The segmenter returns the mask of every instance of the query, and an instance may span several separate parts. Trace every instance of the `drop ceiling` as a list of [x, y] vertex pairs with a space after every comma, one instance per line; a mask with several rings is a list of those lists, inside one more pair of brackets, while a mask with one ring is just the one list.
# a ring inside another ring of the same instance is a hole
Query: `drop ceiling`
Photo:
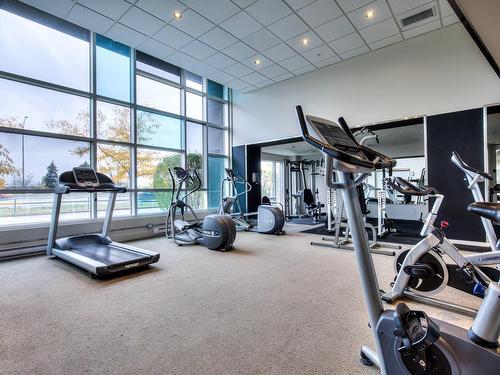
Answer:
[[303, 141], [298, 142], [292, 142], [278, 145], [262, 147], [261, 151], [265, 153], [270, 154], [277, 156], [290, 157], [296, 156], [311, 157], [316, 157], [321, 156], [321, 153], [315, 148]]
[[[458, 18], [445, 0], [250, 0], [28, 0], [22, 0], [26, 3], [127, 45], [245, 93], [330, 65], [337, 63], [457, 22]], [[403, 29], [399, 20], [402, 16], [409, 16], [429, 7], [434, 6], [437, 15]], [[173, 12], [181, 12], [182, 18], [174, 19]], [[373, 18], [366, 17], [368, 11], [374, 12]]]

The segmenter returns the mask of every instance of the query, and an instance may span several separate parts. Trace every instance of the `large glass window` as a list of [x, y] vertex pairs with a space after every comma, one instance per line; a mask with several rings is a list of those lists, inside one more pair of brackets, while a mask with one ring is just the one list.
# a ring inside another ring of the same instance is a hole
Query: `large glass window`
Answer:
[[226, 130], [210, 127], [208, 129], [208, 153], [211, 154], [228, 155], [228, 133]]
[[203, 120], [203, 96], [199, 95], [188, 92], [186, 94], [186, 116], [193, 119], [199, 120]]
[[[84, 29], [58, 21], [55, 17], [49, 17], [39, 18], [37, 22], [24, 18], [4, 10], [0, 9], [0, 51], [2, 51], [0, 61], [0, 70], [44, 81], [85, 91], [89, 91], [90, 83], [90, 49], [89, 45], [90, 33]], [[51, 28], [46, 24], [51, 24]]]
[[101, 139], [125, 142], [129, 142], [131, 139], [130, 135], [131, 131], [131, 125], [130, 118], [131, 112], [129, 107], [122, 106], [99, 101], [98, 100], [96, 105], [97, 109], [97, 138]]
[[[195, 209], [217, 208], [221, 199], [220, 182], [229, 163], [229, 123], [227, 117], [227, 88], [214, 82], [102, 36], [98, 35], [20, 3], [0, 2], [0, 143], [0, 225], [24, 224], [49, 221], [52, 209], [52, 189], [57, 185], [59, 174], [78, 166], [90, 166], [107, 175], [117, 184], [127, 187], [127, 193], [117, 195], [114, 216], [165, 214], [171, 203], [171, 182], [169, 168], [180, 166], [198, 173], [202, 182], [199, 190], [189, 196], [188, 203]], [[104, 216], [109, 194], [69, 194], [62, 197], [61, 220], [97, 219]], [[194, 189], [197, 185], [190, 183], [185, 189]], [[89, 52], [95, 49], [95, 62]]]
[[140, 144], [159, 147], [178, 149], [182, 149], [182, 134], [181, 121], [178, 119], [149, 112], [137, 110], [137, 142]]
[[158, 81], [138, 75], [137, 76], [137, 104], [143, 106], [175, 114], [180, 114], [180, 89]]
[[0, 126], [22, 129], [26, 129], [87, 137], [90, 136], [90, 100], [86, 98], [3, 79], [0, 79]]
[[131, 52], [129, 47], [97, 34], [96, 41], [96, 70], [97, 94], [103, 96], [129, 102], [131, 90], [130, 79], [131, 75], [130, 56]]

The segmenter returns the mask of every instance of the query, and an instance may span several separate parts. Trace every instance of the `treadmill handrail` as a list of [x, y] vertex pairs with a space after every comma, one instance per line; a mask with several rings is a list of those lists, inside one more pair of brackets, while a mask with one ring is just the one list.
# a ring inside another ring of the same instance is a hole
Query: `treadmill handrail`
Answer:
[[103, 184], [99, 187], [94, 187], [86, 188], [79, 186], [75, 184], [66, 184], [64, 185], [60, 185], [55, 187], [54, 192], [56, 194], [67, 194], [71, 192], [86, 192], [90, 193], [99, 192], [110, 192], [125, 193], [127, 192], [127, 188], [120, 186], [111, 185], [107, 184]]

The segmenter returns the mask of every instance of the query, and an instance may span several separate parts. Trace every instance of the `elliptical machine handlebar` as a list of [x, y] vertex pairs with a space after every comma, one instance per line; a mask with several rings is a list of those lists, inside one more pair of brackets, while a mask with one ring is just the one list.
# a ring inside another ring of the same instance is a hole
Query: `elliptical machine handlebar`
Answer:
[[[198, 191], [201, 187], [201, 179], [196, 169], [193, 169], [194, 178], [188, 171], [181, 167], [174, 167], [173, 169], [177, 178], [178, 185], [178, 189], [176, 189], [176, 184], [175, 180], [174, 175], [171, 168], [168, 168], [169, 173], [172, 181], [172, 202], [175, 194], [175, 199], [178, 200], [185, 201], [188, 196]], [[196, 184], [194, 188], [190, 190], [180, 198], [180, 194], [182, 189], [183, 184], [187, 185], [190, 181], [195, 184]]]
[[235, 187], [237, 183], [238, 183], [247, 185], [246, 186], [246, 190], [239, 192], [238, 193], [236, 189], [236, 198], [251, 191], [252, 187], [250, 183], [245, 179], [234, 172], [233, 169], [229, 168], [225, 168], [226, 177], [222, 182], [223, 185], [224, 181], [232, 182]]

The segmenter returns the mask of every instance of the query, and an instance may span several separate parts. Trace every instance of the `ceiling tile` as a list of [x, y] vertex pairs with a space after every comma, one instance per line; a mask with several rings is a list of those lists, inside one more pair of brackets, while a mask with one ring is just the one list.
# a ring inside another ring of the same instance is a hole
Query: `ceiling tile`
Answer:
[[335, 56], [322, 60], [316, 63], [315, 64], [316, 67], [321, 68], [337, 63], [341, 61], [341, 59], [337, 56], [335, 54]]
[[258, 0], [230, 0], [241, 8], [245, 8], [257, 1]]
[[137, 47], [137, 49], [150, 55], [160, 58], [164, 58], [169, 55], [175, 52], [175, 49], [172, 48], [151, 38], [149, 38], [143, 43]]
[[443, 18], [444, 18], [451, 15], [455, 15], [455, 14], [453, 10], [449, 4], [447, 0], [439, 0], [439, 6], [442, 19]]
[[280, 0], [259, 0], [244, 10], [264, 25], [267, 26], [288, 15], [293, 12]]
[[[105, 1], [99, 0], [78, 0], [78, 2], [86, 7], [91, 9], [104, 15], [115, 20], [117, 20], [124, 15], [126, 11], [130, 8], [130, 4], [123, 0], [109, 0]], [[52, 3], [60, 3], [60, 1], [54, 2]]]
[[353, 10], [357, 9], [373, 1], [374, 0], [337, 0], [337, 2], [340, 6], [345, 12], [349, 12]]
[[249, 84], [239, 79], [235, 79], [227, 83], [227, 85], [237, 90], [240, 90], [249, 86]]
[[388, 37], [399, 33], [399, 30], [393, 18], [391, 18], [386, 20], [370, 26], [359, 31], [361, 35], [367, 43], [372, 43], [384, 39]]
[[297, 55], [280, 62], [279, 63], [281, 66], [290, 71], [296, 70], [307, 66], [310, 65], [308, 61], [304, 58], [301, 56]]
[[167, 61], [175, 65], [186, 69], [195, 64], [199, 61], [198, 60], [194, 58], [179, 51], [178, 51], [165, 58]]
[[421, 26], [405, 31], [403, 31], [403, 35], [405, 39], [408, 39], [416, 36], [422, 34], [435, 30], [441, 27], [441, 23], [439, 19], [435, 21], [431, 22]]
[[425, 4], [429, 2], [429, 0], [388, 0], [389, 4], [395, 15], [399, 15], [399, 14], [410, 10], [421, 5]]
[[[139, 0], [135, 5], [140, 8], [157, 17], [167, 22], [168, 22], [174, 19], [173, 15], [175, 11], [183, 12], [188, 8], [179, 2], [175, 0]], [[99, 1], [105, 3], [108, 1], [97, 0], [93, 1]]]
[[284, 60], [293, 56], [296, 55], [295, 51], [285, 44], [283, 43], [278, 45], [262, 52], [265, 55], [274, 61], [277, 62]]
[[221, 51], [225, 54], [239, 61], [240, 61], [248, 57], [255, 55], [257, 52], [253, 49], [249, 47], [241, 42], [238, 42], [234, 44]]
[[304, 57], [310, 62], [314, 64], [327, 58], [330, 58], [336, 56], [336, 55], [331, 48], [324, 44], [301, 54]]
[[74, 0], [60, 0], [56, 1], [38, 0], [23, 0], [23, 2], [37, 8], [57, 16], [63, 18], [65, 18], [68, 13], [74, 5]]
[[340, 57], [344, 60], [352, 58], [356, 56], [364, 54], [370, 51], [368, 47], [367, 46], [364, 46], [348, 51], [340, 55]]
[[268, 80], [268, 78], [257, 72], [253, 72], [240, 78], [244, 81], [250, 84], [252, 84], [254, 85], [260, 82], [262, 82]]
[[273, 80], [276, 82], [284, 81], [285, 80], [293, 77], [295, 76], [291, 73], [287, 72], [287, 73], [274, 77]]
[[271, 85], [275, 83], [273, 80], [267, 79], [267, 80], [260, 82], [254, 85], [257, 87], [260, 88], [265, 87]]
[[[241, 62], [248, 67], [255, 70], [260, 70], [273, 64], [273, 62], [269, 59], [261, 55], [256, 55], [251, 57], [250, 57], [242, 61]], [[254, 62], [257, 60], [261, 61], [258, 65]]]
[[200, 40], [214, 48], [221, 50], [237, 42], [238, 40], [224, 30], [218, 27], [213, 28], [213, 29], [202, 35], [199, 39]]
[[[290, 39], [287, 42], [288, 45], [298, 52], [301, 53], [321, 45], [323, 43], [319, 37], [314, 32], [310, 31]], [[306, 39], [308, 40], [308, 45], [303, 45], [303, 41]]]
[[216, 24], [218, 24], [240, 11], [238, 7], [229, 0], [182, 0], [183, 3]]
[[373, 50], [379, 49], [392, 44], [397, 43], [403, 40], [402, 36], [398, 33], [398, 34], [392, 36], [372, 43], [369, 43], [370, 48]]
[[295, 14], [292, 14], [267, 27], [281, 39], [286, 40], [305, 32], [309, 29], [307, 25]]
[[219, 52], [203, 60], [207, 63], [219, 69], [223, 69], [236, 63], [236, 61], [229, 57]]
[[118, 23], [116, 23], [104, 34], [108, 37], [116, 41], [118, 41], [127, 45], [134, 48], [143, 43], [148, 37], [132, 29]]
[[71, 10], [66, 18], [69, 21], [81, 26], [89, 29], [98, 33], [103, 34], [113, 25], [114, 21], [100, 14], [90, 10], [80, 5], [76, 4]]
[[[359, 29], [372, 25], [388, 18], [392, 18], [392, 15], [389, 9], [385, 0], [378, 0], [365, 6], [347, 14], [348, 17], [356, 28]], [[367, 19], [364, 14], [369, 10], [375, 11], [375, 15], [371, 19]]]
[[325, 23], [342, 15], [342, 13], [340, 9], [334, 1], [328, 0], [318, 0], [313, 3], [301, 9], [297, 12], [302, 18], [305, 22], [309, 24], [313, 28]]
[[205, 77], [217, 71], [217, 69], [203, 62], [197, 62], [189, 67], [189, 70], [192, 72]]
[[175, 19], [170, 22], [170, 25], [196, 38], [207, 31], [215, 26], [214, 24], [199, 15], [192, 10], [189, 9], [184, 12], [181, 19]]
[[243, 39], [244, 42], [259, 51], [263, 51], [272, 47], [279, 44], [282, 41], [266, 29], [263, 28], [255, 33], [248, 36]]
[[298, 69], [294, 71], [293, 70], [293, 74], [298, 75], [304, 74], [312, 71], [318, 69], [313, 65], [309, 65]]
[[443, 26], [446, 26], [459, 22], [459, 18], [454, 14], [451, 15], [443, 18], [442, 21]]
[[197, 40], [195, 40], [190, 43], [184, 47], [182, 48], [182, 52], [194, 57], [199, 60], [203, 60], [217, 52], [216, 50], [201, 42]]
[[240, 77], [244, 75], [246, 75], [252, 72], [253, 70], [244, 65], [240, 63], [236, 63], [236, 64], [224, 69], [225, 72], [232, 75], [236, 77]]
[[134, 6], [130, 8], [120, 20], [120, 23], [149, 36], [151, 36], [165, 26], [165, 23], [147, 13], [140, 9]]
[[178, 49], [183, 47], [193, 40], [193, 38], [184, 33], [169, 25], [167, 25], [156, 33], [153, 37], [155, 39], [173, 48]]
[[288, 73], [287, 70], [276, 64], [274, 64], [260, 70], [259, 72], [267, 77], [272, 79], [273, 78]]
[[329, 43], [329, 46], [338, 54], [340, 54], [353, 49], [365, 46], [365, 43], [357, 33], [353, 33], [346, 36]]
[[220, 26], [236, 37], [242, 39], [247, 36], [256, 32], [263, 27], [261, 25], [247, 14], [242, 11], [223, 22]]
[[284, 0], [288, 5], [292, 7], [292, 9], [297, 10], [304, 7], [309, 4], [316, 0]]
[[249, 93], [257, 89], [256, 87], [252, 85], [248, 85], [246, 88], [239, 90], [237, 91], [239, 91], [246, 94], [247, 93]]
[[316, 33], [318, 34], [327, 42], [337, 39], [354, 32], [355, 30], [349, 21], [345, 16], [342, 16], [324, 24], [320, 26], [315, 29]]
[[208, 75], [207, 74], [207, 78], [222, 84], [226, 84], [231, 81], [234, 80], [234, 77], [227, 73], [223, 71], [218, 70], [214, 72]]

